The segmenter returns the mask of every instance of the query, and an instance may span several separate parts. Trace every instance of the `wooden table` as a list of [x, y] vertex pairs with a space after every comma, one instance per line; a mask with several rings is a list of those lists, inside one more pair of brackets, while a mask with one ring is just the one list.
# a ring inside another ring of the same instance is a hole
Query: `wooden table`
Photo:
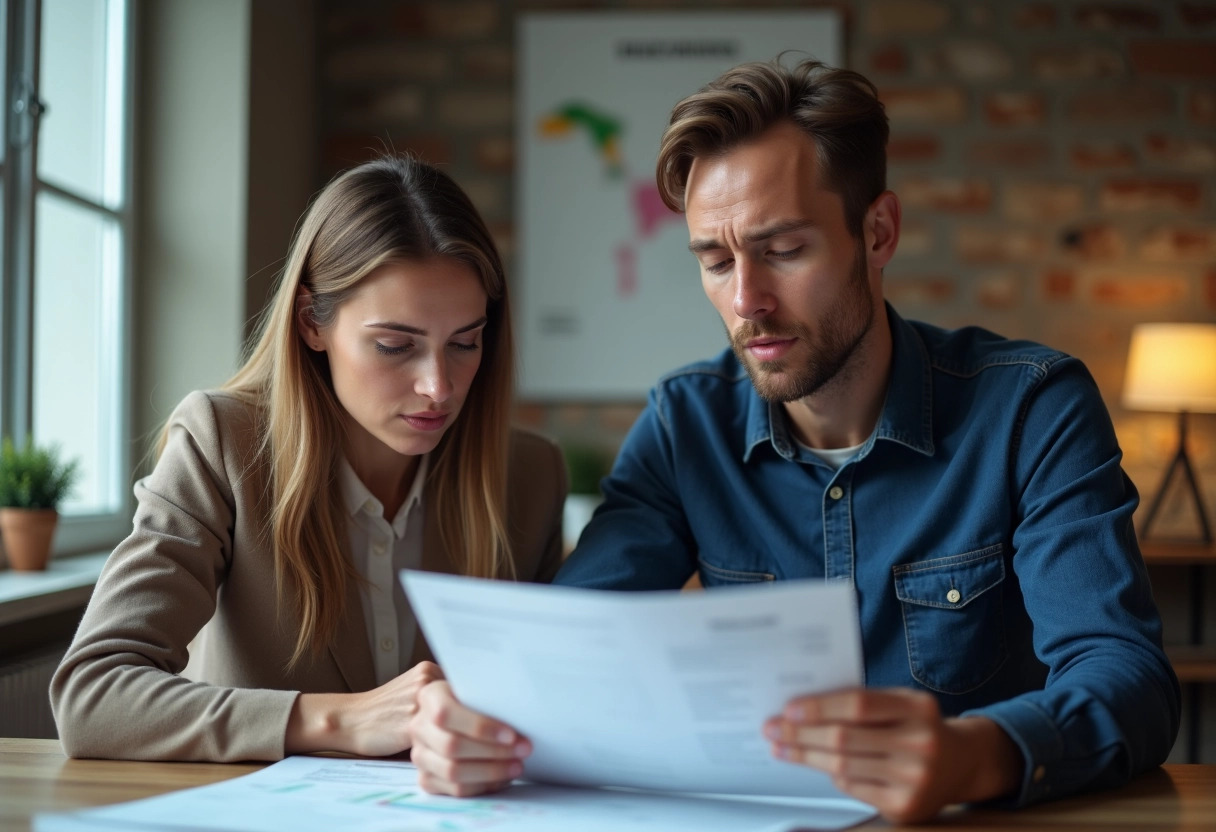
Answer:
[[[65, 759], [56, 740], [0, 739], [0, 832], [26, 832], [34, 812], [61, 811], [143, 798], [178, 789], [207, 784], [254, 772], [263, 766], [257, 764], [152, 763]], [[1216, 765], [1169, 765], [1141, 776], [1122, 789], [1057, 801], [1018, 811], [948, 811], [936, 823], [915, 827], [924, 830], [1018, 830], [1032, 828], [1041, 832], [1079, 832], [1083, 830], [1135, 830], [1139, 832], [1212, 832], [1216, 827]], [[858, 829], [884, 829], [890, 826], [880, 819]]]

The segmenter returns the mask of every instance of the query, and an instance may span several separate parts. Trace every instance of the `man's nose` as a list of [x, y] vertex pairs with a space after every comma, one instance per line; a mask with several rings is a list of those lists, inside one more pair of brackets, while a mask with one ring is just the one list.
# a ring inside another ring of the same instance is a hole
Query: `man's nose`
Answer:
[[771, 290], [770, 279], [763, 268], [752, 264], [745, 259], [741, 258], [736, 261], [732, 302], [733, 312], [740, 318], [752, 320], [769, 316], [775, 311], [776, 299]]

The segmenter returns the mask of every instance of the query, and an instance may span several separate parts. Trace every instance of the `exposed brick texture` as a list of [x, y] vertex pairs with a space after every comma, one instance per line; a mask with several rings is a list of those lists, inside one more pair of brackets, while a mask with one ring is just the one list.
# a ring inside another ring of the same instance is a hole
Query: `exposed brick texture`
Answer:
[[1072, 145], [1069, 156], [1072, 167], [1079, 170], [1095, 170], [1129, 168], [1137, 164], [1137, 154], [1127, 143], [1104, 141], [1091, 141], [1089, 142], [1077, 142]]
[[1074, 12], [1074, 20], [1083, 28], [1098, 30], [1113, 30], [1117, 29], [1147, 31], [1157, 31], [1163, 23], [1161, 14], [1153, 9], [1128, 3], [1108, 2], [1110, 3], [1090, 3], [1079, 6]]
[[898, 191], [905, 206], [943, 213], [977, 214], [986, 211], [992, 203], [992, 188], [987, 181], [979, 179], [909, 177], [901, 182]]
[[[1119, 401], [1130, 328], [1139, 321], [1216, 319], [1216, 0], [770, 0], [762, 4], [732, 0], [321, 0], [318, 40], [321, 145], [317, 181], [386, 149], [413, 152], [448, 169], [486, 213], [487, 223], [514, 276], [525, 218], [515, 215], [517, 70], [515, 27], [521, 12], [689, 12], [809, 7], [838, 9], [846, 21], [843, 50], [849, 65], [873, 78], [891, 120], [888, 180], [904, 207], [899, 251], [884, 271], [884, 292], [905, 316], [949, 326], [972, 322], [1012, 336], [1040, 339], [1085, 359], [1112, 410], [1129, 473], [1143, 493], [1155, 487], [1175, 437], [1169, 415], [1125, 411]], [[557, 437], [614, 446], [636, 417], [641, 400], [608, 404], [570, 401], [520, 403], [515, 419]], [[1191, 421], [1202, 486], [1216, 517], [1216, 415]]]
[[966, 116], [967, 98], [963, 91], [956, 86], [937, 86], [897, 87], [880, 88], [880, 95], [892, 123], [940, 124], [962, 122]]
[[1132, 65], [1140, 73], [1147, 75], [1159, 75], [1186, 78], [1210, 79], [1216, 76], [1216, 49], [1211, 39], [1198, 40], [1184, 39], [1153, 39], [1132, 41], [1129, 45], [1129, 52]]
[[1018, 139], [996, 138], [976, 140], [967, 145], [966, 160], [975, 166], [1016, 167], [1036, 167], [1043, 166], [1051, 160], [1053, 153], [1051, 144], [1047, 139], [1035, 137]]
[[988, 122], [995, 126], [1021, 126], [1042, 124], [1046, 117], [1046, 98], [1042, 93], [1023, 91], [1006, 91], [987, 95], [984, 100], [984, 112]]
[[1116, 50], [1104, 47], [1071, 44], [1039, 49], [1032, 58], [1032, 69], [1035, 76], [1040, 79], [1052, 81], [1103, 78], [1123, 75], [1125, 62]]
[[1060, 235], [1061, 249], [1085, 261], [1111, 261], [1123, 258], [1128, 250], [1128, 245], [1124, 232], [1111, 223], [1098, 222], [1066, 227]]
[[1146, 178], [1125, 178], [1110, 180], [1102, 186], [1098, 204], [1101, 209], [1116, 212], [1160, 212], [1190, 212], [1199, 209], [1202, 197], [1202, 186], [1198, 181], [1181, 179]]
[[874, 36], [905, 35], [920, 35], [943, 31], [950, 19], [950, 10], [948, 4], [934, 0], [873, 0], [865, 5], [864, 26], [867, 33]]
[[932, 161], [941, 155], [941, 139], [934, 135], [891, 135], [888, 144], [888, 160], [892, 163], [906, 163]]
[[1070, 119], [1081, 124], [1097, 123], [1140, 124], [1171, 116], [1175, 113], [1174, 93], [1166, 87], [1143, 85], [1127, 86], [1122, 84], [1088, 90], [1073, 95], [1067, 100], [1066, 113]]

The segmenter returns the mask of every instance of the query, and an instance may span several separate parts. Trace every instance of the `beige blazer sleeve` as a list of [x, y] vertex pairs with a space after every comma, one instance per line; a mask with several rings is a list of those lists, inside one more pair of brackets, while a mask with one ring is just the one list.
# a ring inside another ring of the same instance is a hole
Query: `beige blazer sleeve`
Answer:
[[[252, 464], [257, 440], [256, 413], [251, 406], [225, 393], [195, 393], [186, 398], [170, 418], [168, 443], [153, 472], [136, 485], [137, 506], [132, 534], [109, 557], [75, 638], [51, 681], [51, 700], [64, 749], [70, 756], [160, 760], [274, 760], [283, 757], [287, 721], [298, 692], [358, 692], [376, 685], [358, 589], [351, 587], [333, 644], [287, 670], [298, 627], [295, 618], [276, 603], [273, 553], [267, 544], [266, 476]], [[512, 432], [509, 466], [508, 523], [518, 580], [549, 581], [561, 562], [561, 517], [567, 478], [559, 449], [551, 441], [519, 429]], [[437, 497], [427, 493], [422, 568], [437, 571], [457, 571], [440, 542], [433, 515]], [[431, 658], [424, 639], [417, 639], [414, 662]]]
[[[181, 675], [188, 662], [187, 646], [216, 612], [218, 596], [237, 556], [270, 558], [241, 536], [256, 538], [260, 519], [238, 515], [238, 501], [254, 507], [246, 498], [252, 472], [246, 470], [254, 437], [254, 421], [247, 407], [228, 396], [195, 393], [186, 398], [170, 418], [168, 443], [153, 472], [135, 485], [138, 504], [132, 534], [117, 547], [108, 560], [75, 637], [52, 680], [50, 696], [63, 747], [70, 756], [165, 760], [273, 760], [283, 757], [286, 723], [297, 694], [294, 690], [255, 689], [200, 683]], [[266, 583], [259, 591], [261, 604], [274, 608], [274, 583]], [[245, 633], [247, 640], [261, 639], [269, 634], [252, 629]]]

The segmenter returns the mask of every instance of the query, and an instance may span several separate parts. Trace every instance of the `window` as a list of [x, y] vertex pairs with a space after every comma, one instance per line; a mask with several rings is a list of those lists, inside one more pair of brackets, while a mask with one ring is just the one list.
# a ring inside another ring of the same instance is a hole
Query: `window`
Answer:
[[109, 546], [129, 529], [130, 413], [130, 276], [131, 228], [130, 6], [128, 0], [6, 0], [3, 13], [7, 106], [3, 115], [6, 139], [0, 171], [3, 187], [3, 216], [0, 228], [4, 286], [2, 306], [0, 434], [58, 445], [64, 458], [79, 458], [81, 475], [74, 490], [62, 506], [56, 549], [62, 552]]

